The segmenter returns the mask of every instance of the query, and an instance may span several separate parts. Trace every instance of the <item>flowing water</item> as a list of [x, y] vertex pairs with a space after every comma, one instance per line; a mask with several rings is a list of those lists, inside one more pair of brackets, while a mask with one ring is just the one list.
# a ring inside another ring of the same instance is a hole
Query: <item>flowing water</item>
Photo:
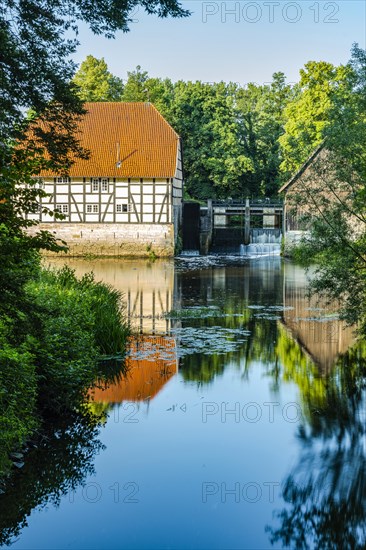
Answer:
[[307, 279], [302, 269], [273, 256], [265, 258], [188, 257], [170, 261], [99, 260], [94, 262], [69, 261], [79, 274], [93, 270], [96, 277], [124, 291], [127, 313], [136, 331], [127, 360], [127, 373], [108, 387], [94, 389], [90, 396], [90, 409], [105, 416], [100, 426], [79, 420], [53, 428], [43, 444], [30, 452], [23, 469], [15, 474], [10, 489], [0, 497], [1, 543], [12, 542], [14, 548], [40, 549], [65, 548], [79, 549], [122, 548], [280, 548], [286, 546], [312, 548], [363, 548], [366, 542], [365, 443], [365, 350], [331, 310], [306, 295]]

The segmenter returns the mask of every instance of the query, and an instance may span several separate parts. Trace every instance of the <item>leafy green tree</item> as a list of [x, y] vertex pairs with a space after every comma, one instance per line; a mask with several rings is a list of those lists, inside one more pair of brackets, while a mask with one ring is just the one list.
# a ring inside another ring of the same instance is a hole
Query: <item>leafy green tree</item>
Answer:
[[82, 101], [90, 102], [109, 101], [120, 101], [123, 91], [123, 81], [109, 72], [107, 63], [105, 62], [104, 58], [98, 59], [89, 54], [86, 59], [81, 64], [79, 69], [74, 76], [73, 81], [79, 88], [78, 94]]
[[168, 119], [183, 139], [185, 160], [186, 188], [191, 197], [202, 199], [232, 195], [240, 196], [241, 192], [240, 182], [243, 174], [253, 171], [253, 166], [251, 161], [245, 154], [240, 145], [239, 136], [239, 127], [234, 107], [236, 86], [224, 83], [210, 84], [199, 82], [188, 82], [178, 81], [174, 88], [174, 97]]
[[299, 204], [311, 206], [310, 219], [311, 230], [309, 236], [300, 248], [300, 255], [306, 262], [317, 261], [317, 276], [312, 283], [313, 289], [335, 300], [340, 300], [342, 316], [351, 323], [360, 323], [360, 329], [364, 334], [366, 330], [366, 229], [365, 195], [366, 181], [366, 52], [355, 45], [352, 50], [352, 58], [347, 67], [347, 83], [336, 89], [332, 97], [332, 107], [329, 111], [324, 154], [314, 164], [315, 177], [312, 184], [304, 183], [296, 198]]
[[143, 102], [150, 101], [149, 94], [146, 84], [149, 79], [148, 72], [142, 70], [139, 64], [134, 71], [127, 71], [128, 78], [123, 92], [122, 100], [128, 102]]
[[138, 65], [135, 70], [127, 73], [128, 77], [122, 95], [122, 100], [128, 102], [152, 102], [162, 115], [169, 119], [170, 111], [174, 97], [174, 85], [170, 79], [153, 78], [149, 76], [147, 71], [143, 71], [139, 65]]
[[300, 82], [295, 88], [295, 97], [287, 106], [285, 110], [285, 133], [279, 137], [283, 158], [281, 169], [288, 175], [296, 171], [314, 150], [324, 139], [326, 130], [330, 123], [330, 115], [334, 102], [334, 94], [342, 95], [344, 87], [347, 87], [347, 79], [350, 69], [347, 65], [336, 67], [330, 63], [310, 61], [300, 71]]
[[266, 196], [276, 194], [279, 187], [280, 177], [279, 167], [281, 162], [279, 138], [284, 133], [284, 109], [293, 95], [290, 86], [286, 84], [285, 75], [280, 72], [273, 74], [273, 79], [270, 85], [259, 86], [251, 83], [245, 88], [240, 88], [237, 93], [237, 107], [241, 128], [241, 142], [246, 155], [252, 160], [254, 171], [246, 175], [245, 182], [243, 182], [244, 194], [258, 196], [262, 195]]
[[[1, 443], [0, 469], [8, 465], [6, 454], [16, 446], [20, 445], [35, 427], [36, 402], [39, 397], [36, 386], [44, 373], [38, 371], [37, 355], [48, 350], [55, 353], [51, 360], [45, 356], [45, 369], [54, 369], [62, 386], [68, 377], [63, 377], [54, 360], [71, 360], [67, 367], [84, 383], [95, 366], [93, 361], [84, 361], [86, 352], [92, 327], [86, 322], [84, 337], [79, 332], [74, 338], [74, 351], [70, 350], [66, 333], [73, 328], [74, 301], [69, 309], [55, 314], [56, 301], [61, 297], [60, 293], [54, 292], [55, 302], [44, 300], [43, 306], [49, 305], [51, 311], [48, 319], [61, 321], [58, 326], [51, 327], [39, 315], [39, 306], [27, 290], [27, 284], [35, 280], [40, 271], [39, 249], [60, 250], [60, 245], [51, 233], [39, 230], [33, 237], [26, 233], [32, 223], [25, 215], [38, 212], [40, 197], [45, 195], [37, 180], [31, 177], [44, 169], [66, 173], [73, 156], [87, 156], [80, 147], [75, 132], [78, 117], [83, 114], [82, 100], [77, 94], [77, 88], [71, 81], [75, 68], [70, 58], [78, 43], [76, 38], [78, 22], [87, 22], [93, 32], [111, 38], [117, 30], [128, 31], [129, 14], [138, 4], [148, 12], [164, 17], [170, 15], [177, 17], [188, 15], [177, 0], [119, 0], [87, 2], [80, 0], [30, 0], [24, 1], [2, 0], [0, 5], [0, 292], [1, 297], [0, 306], [0, 421]], [[69, 358], [60, 355], [55, 344], [60, 344], [63, 336], [67, 344], [64, 348], [71, 351]], [[89, 310], [90, 302], [87, 307], [80, 305], [80, 315]], [[82, 353], [77, 358], [77, 350]], [[40, 298], [36, 289], [35, 296]]]
[[[69, 84], [76, 68], [69, 56], [74, 52], [78, 44], [76, 36], [79, 21], [86, 22], [95, 34], [102, 34], [111, 39], [117, 31], [128, 32], [130, 20], [129, 15], [137, 6], [141, 6], [150, 14], [156, 14], [160, 17], [182, 17], [190, 14], [182, 8], [177, 0], [114, 0], [106, 3], [98, 0], [92, 3], [76, 0], [55, 2], [51, 0], [30, 0], [26, 2], [15, 2], [11, 0], [3, 0], [1, 4], [0, 17], [0, 34], [1, 54], [0, 77], [1, 86], [0, 105], [0, 143], [5, 143], [9, 137], [14, 135], [24, 121], [24, 110], [32, 108], [39, 114], [48, 106], [51, 100], [61, 104], [63, 109], [69, 112], [77, 112], [75, 89]], [[59, 110], [59, 119], [63, 111]]]

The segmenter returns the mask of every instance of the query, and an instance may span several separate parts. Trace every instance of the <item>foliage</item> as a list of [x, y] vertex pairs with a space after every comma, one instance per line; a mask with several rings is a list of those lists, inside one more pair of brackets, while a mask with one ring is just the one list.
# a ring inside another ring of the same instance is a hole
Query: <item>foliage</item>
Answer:
[[103, 58], [99, 60], [91, 55], [89, 55], [81, 64], [72, 81], [79, 87], [78, 94], [82, 101], [88, 102], [101, 101], [120, 101], [123, 91], [123, 83], [121, 79], [113, 75], [109, 72], [107, 64]]
[[64, 409], [69, 410], [81, 404], [86, 392], [98, 375], [97, 360], [103, 355], [120, 354], [124, 352], [129, 329], [124, 320], [120, 292], [102, 283], [95, 282], [92, 274], [86, 274], [79, 281], [72, 270], [66, 267], [58, 271], [42, 271], [38, 279], [29, 283], [27, 289], [37, 309], [35, 321], [37, 345], [34, 350], [42, 398], [42, 406], [59, 413]]
[[294, 94], [290, 86], [286, 84], [285, 74], [279, 72], [273, 74], [272, 84], [259, 86], [250, 82], [246, 88], [240, 88], [237, 92], [237, 107], [241, 130], [241, 140], [245, 153], [252, 161], [254, 169], [252, 173], [246, 175], [244, 186], [244, 195], [260, 196], [259, 195], [271, 196], [277, 193], [281, 179], [279, 167], [282, 159], [282, 153], [280, 149], [279, 138], [284, 133], [284, 115], [285, 109]]
[[220, 83], [211, 85], [200, 82], [187, 82], [179, 81], [174, 87], [174, 100], [172, 104], [168, 119], [181, 137], [184, 145], [185, 170], [187, 191], [192, 196], [199, 199], [205, 199], [211, 197], [222, 197], [232, 193], [241, 193], [240, 181], [244, 174], [253, 171], [252, 163], [241, 148], [239, 138], [239, 127], [237, 123], [234, 105], [235, 85]]
[[37, 427], [38, 423], [35, 413], [36, 393], [36, 379], [34, 358], [27, 348], [26, 342], [19, 346], [14, 346], [11, 342], [14, 323], [10, 318], [0, 319], [0, 450], [0, 472], [4, 472], [10, 465], [9, 454], [12, 450], [20, 447], [27, 436]]
[[[39, 423], [37, 419], [46, 415], [67, 415], [81, 407], [88, 390], [97, 378], [102, 378], [108, 372], [99, 361], [102, 356], [116, 354], [123, 355], [130, 329], [124, 320], [124, 311], [119, 292], [102, 283], [95, 282], [91, 273], [78, 280], [73, 271], [66, 267], [58, 271], [37, 270], [33, 265], [33, 277], [23, 287], [23, 309], [15, 311], [13, 315], [5, 312], [0, 318], [0, 418], [1, 432], [0, 472], [4, 472], [9, 464], [8, 453], [15, 448], [19, 448], [32, 433]], [[7, 302], [16, 303], [7, 296]]]
[[[292, 96], [291, 88], [286, 84], [283, 73], [275, 73], [271, 85], [259, 86], [251, 84], [246, 88], [240, 88], [236, 84], [192, 82], [179, 81], [173, 84], [169, 79], [153, 78], [138, 65], [135, 70], [128, 73], [121, 99], [128, 102], [152, 102], [182, 138], [184, 150], [185, 180], [185, 191], [190, 199], [205, 200], [209, 198], [230, 196], [240, 198], [251, 195], [270, 195], [276, 193], [280, 182], [279, 167], [281, 160], [278, 138], [283, 131], [283, 113], [285, 106]], [[87, 86], [88, 81], [85, 77], [83, 82], [79, 82], [81, 86]], [[98, 88], [98, 78], [94, 78], [93, 87]]]
[[335, 101], [334, 92], [340, 97], [345, 93], [344, 87], [347, 87], [347, 79], [350, 71], [348, 67], [341, 66], [336, 67], [329, 63], [311, 61], [306, 64], [304, 69], [300, 70], [300, 80], [294, 91], [295, 96], [285, 109], [284, 114], [285, 118], [284, 133], [279, 139], [283, 156], [281, 169], [288, 175], [296, 171], [314, 150], [324, 139], [326, 130], [330, 123], [330, 114]]
[[0, 508], [0, 546], [12, 544], [21, 531], [27, 524], [27, 519], [35, 508], [42, 509], [50, 505], [59, 506], [62, 496], [71, 494], [84, 484], [87, 478], [95, 473], [94, 464], [94, 457], [103, 450], [103, 446], [98, 437], [98, 418], [93, 415], [79, 415], [75, 413], [66, 417], [59, 417], [55, 423], [45, 425], [40, 435], [33, 441], [27, 454], [27, 459], [20, 475], [15, 474], [4, 480], [0, 487]]
[[[50, 232], [39, 231], [30, 236], [26, 230], [35, 224], [27, 215], [38, 212], [40, 198], [45, 196], [39, 180], [32, 178], [45, 169], [65, 174], [76, 156], [87, 158], [88, 153], [80, 147], [76, 132], [78, 119], [84, 112], [76, 85], [71, 81], [76, 66], [70, 59], [78, 44], [76, 37], [80, 21], [87, 23], [93, 32], [111, 38], [119, 30], [128, 31], [129, 15], [136, 6], [141, 6], [150, 14], [156, 14], [160, 17], [183, 17], [189, 15], [176, 0], [114, 0], [110, 2], [31, 0], [25, 2], [4, 0], [0, 4], [0, 38], [1, 52], [0, 75], [0, 251], [2, 265], [0, 271], [0, 318], [1, 364], [0, 397], [2, 430], [0, 469], [5, 465], [8, 450], [14, 445], [19, 445], [31, 433], [36, 421], [32, 422], [32, 415], [36, 418], [35, 399], [44, 400], [43, 405], [58, 413], [76, 407], [95, 373], [98, 354], [122, 351], [127, 333], [120, 308], [120, 295], [88, 277], [79, 282], [69, 273], [39, 275], [39, 251], [43, 249], [58, 251], [65, 249], [64, 243], [57, 241]], [[108, 75], [110, 97], [115, 99], [120, 81]], [[43, 213], [60, 220], [60, 214], [44, 207]]]
[[173, 100], [173, 92], [174, 86], [172, 82], [168, 79], [153, 78], [149, 76], [147, 71], [142, 70], [141, 66], [139, 64], [134, 71], [127, 71], [127, 81], [123, 89], [122, 100], [128, 102], [152, 102], [156, 107], [164, 116], [168, 116], [169, 110]]
[[324, 154], [313, 163], [313, 175], [310, 181], [304, 180], [301, 190], [297, 190], [295, 199], [299, 207], [304, 207], [308, 214], [311, 227], [310, 234], [302, 244], [302, 257], [307, 259], [307, 263], [317, 260], [317, 277], [312, 281], [312, 289], [325, 295], [331, 300], [338, 299], [342, 303], [341, 315], [350, 323], [360, 322], [360, 331], [366, 332], [366, 220], [364, 202], [365, 195], [366, 153], [366, 104], [365, 100], [366, 88], [365, 74], [366, 66], [366, 52], [355, 45], [352, 51], [352, 58], [347, 67], [348, 82], [333, 94], [333, 106], [329, 111]]
[[76, 37], [79, 22], [86, 22], [95, 34], [102, 34], [111, 39], [117, 31], [128, 32], [130, 22], [129, 15], [137, 6], [141, 6], [150, 14], [156, 14], [160, 17], [184, 17], [190, 13], [182, 8], [177, 0], [116, 0], [106, 3], [98, 1], [91, 4], [78, 0], [56, 2], [49, 0], [18, 2], [3, 0], [1, 4], [0, 17], [0, 40], [2, 47], [2, 60], [0, 77], [2, 92], [0, 100], [0, 143], [10, 136], [5, 131], [11, 129], [13, 136], [17, 126], [24, 121], [24, 109], [32, 108], [39, 114], [47, 108], [51, 100], [61, 104], [63, 108], [73, 113], [76, 105], [75, 89], [70, 84], [75, 68], [69, 57], [75, 50], [78, 44]]

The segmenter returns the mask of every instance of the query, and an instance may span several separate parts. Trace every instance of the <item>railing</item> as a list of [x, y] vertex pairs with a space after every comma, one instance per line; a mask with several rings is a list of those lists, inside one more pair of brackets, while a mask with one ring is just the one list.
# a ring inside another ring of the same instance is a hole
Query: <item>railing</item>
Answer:
[[[283, 201], [280, 199], [253, 199], [248, 201], [251, 208], [255, 207], [266, 208], [283, 208]], [[225, 200], [212, 200], [212, 208], [218, 207], [223, 208], [246, 208], [246, 201], [240, 200], [233, 200], [227, 199]]]

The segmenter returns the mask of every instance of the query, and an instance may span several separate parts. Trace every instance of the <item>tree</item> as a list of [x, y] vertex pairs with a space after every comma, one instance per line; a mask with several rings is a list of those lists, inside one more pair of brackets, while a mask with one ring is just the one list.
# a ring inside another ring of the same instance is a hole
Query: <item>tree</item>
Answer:
[[312, 282], [312, 289], [325, 295], [331, 299], [340, 301], [342, 317], [350, 323], [359, 323], [360, 331], [364, 334], [366, 330], [366, 212], [365, 208], [366, 170], [366, 52], [354, 44], [351, 60], [347, 66], [347, 80], [339, 87], [334, 89], [331, 98], [332, 105], [328, 113], [328, 125], [325, 134], [326, 155], [324, 160], [319, 160], [315, 167], [317, 174], [317, 185], [303, 185], [303, 190], [298, 195], [299, 204], [312, 205], [310, 234], [300, 248], [300, 255], [307, 262], [317, 262], [317, 275]]
[[128, 102], [152, 102], [162, 115], [169, 119], [171, 107], [174, 97], [174, 85], [169, 78], [163, 79], [150, 77], [147, 71], [143, 71], [139, 65], [138, 65], [135, 70], [127, 73], [128, 77], [122, 96], [122, 100]]
[[212, 85], [200, 82], [188, 82], [178, 81], [174, 88], [174, 97], [168, 119], [179, 134], [183, 138], [186, 170], [186, 188], [189, 194], [193, 197], [205, 200], [212, 197], [241, 196], [241, 190], [240, 182], [243, 175], [253, 170], [252, 164], [240, 145], [239, 136], [239, 129], [235, 109], [235, 96], [236, 88], [234, 84], [217, 83]]
[[113, 0], [109, 2], [98, 1], [90, 3], [79, 0], [64, 1], [40, 0], [31, 0], [24, 2], [9, 0], [2, 0], [0, 14], [0, 35], [1, 53], [0, 76], [1, 87], [0, 104], [0, 143], [5, 143], [9, 136], [18, 135], [19, 125], [25, 121], [24, 110], [31, 108], [39, 115], [49, 106], [51, 100], [61, 104], [64, 110], [80, 113], [80, 104], [76, 100], [75, 88], [69, 84], [76, 67], [69, 57], [75, 50], [78, 44], [77, 39], [69, 36], [73, 32], [76, 37], [78, 22], [83, 21], [87, 23], [95, 34], [102, 34], [111, 39], [119, 29], [126, 33], [129, 29], [129, 15], [136, 6], [141, 6], [150, 14], [156, 14], [160, 17], [186, 17], [190, 12], [181, 8], [178, 0]]
[[[12, 333], [25, 336], [27, 314], [35, 304], [28, 303], [24, 290], [25, 284], [39, 272], [39, 249], [62, 250], [64, 242], [59, 243], [49, 231], [39, 231], [31, 237], [27, 232], [28, 227], [33, 224], [24, 214], [38, 212], [40, 197], [45, 195], [37, 180], [32, 177], [43, 169], [66, 173], [74, 156], [88, 156], [80, 147], [75, 130], [78, 117], [83, 113], [82, 101], [77, 94], [77, 88], [71, 81], [75, 67], [69, 56], [75, 51], [78, 43], [70, 34], [77, 35], [77, 26], [79, 21], [87, 22], [95, 34], [103, 34], [110, 39], [119, 30], [128, 31], [129, 13], [139, 4], [149, 13], [154, 13], [161, 17], [183, 17], [189, 13], [181, 8], [178, 0], [113, 0], [109, 2], [97, 1], [90, 3], [79, 0], [31, 0], [24, 2], [13, 0], [1, 0], [0, 7], [0, 247], [1, 266], [0, 273], [0, 293], [2, 297], [0, 308], [0, 320], [15, 322]], [[45, 208], [44, 213], [49, 212], [58, 219], [60, 215]]]
[[335, 91], [339, 97], [342, 93], [343, 87], [347, 85], [347, 80], [350, 68], [342, 66], [336, 67], [329, 63], [310, 61], [300, 71], [300, 83], [294, 88], [295, 97], [287, 106], [284, 113], [285, 119], [285, 133], [279, 137], [283, 158], [280, 169], [288, 176], [299, 168], [313, 151], [324, 139], [326, 130], [330, 123], [330, 115], [333, 105]]
[[78, 86], [78, 94], [82, 101], [90, 102], [101, 101], [120, 101], [123, 91], [123, 81], [109, 72], [107, 64], [103, 58], [99, 60], [91, 55], [89, 55], [81, 64], [73, 79], [74, 84]]
[[279, 167], [281, 162], [280, 149], [278, 139], [284, 131], [284, 110], [292, 96], [291, 88], [286, 84], [285, 75], [280, 72], [273, 74], [273, 82], [269, 85], [259, 86], [251, 83], [245, 88], [240, 88], [237, 93], [237, 107], [241, 128], [241, 142], [246, 155], [252, 160], [254, 171], [247, 175], [245, 183], [245, 195], [262, 195], [266, 196], [276, 194], [279, 187], [280, 175]]

